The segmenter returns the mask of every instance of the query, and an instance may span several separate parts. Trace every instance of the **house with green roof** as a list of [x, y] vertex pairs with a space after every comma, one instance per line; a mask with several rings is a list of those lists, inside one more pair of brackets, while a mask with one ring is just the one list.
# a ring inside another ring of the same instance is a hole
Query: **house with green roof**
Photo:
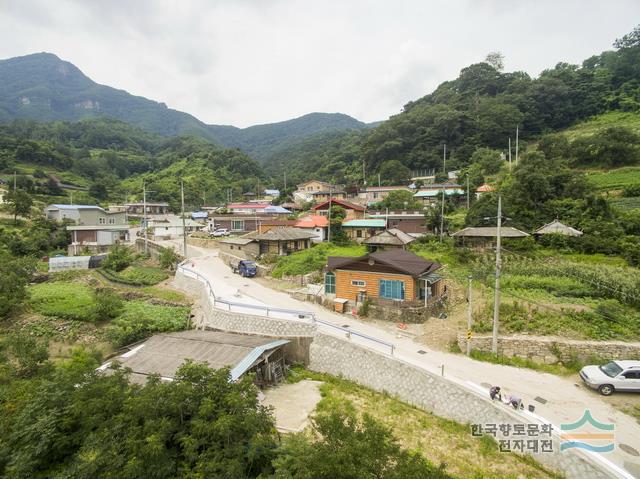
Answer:
[[351, 220], [347, 220], [342, 223], [342, 227], [349, 239], [356, 242], [361, 243], [367, 239], [386, 229], [386, 219], [353, 219]]

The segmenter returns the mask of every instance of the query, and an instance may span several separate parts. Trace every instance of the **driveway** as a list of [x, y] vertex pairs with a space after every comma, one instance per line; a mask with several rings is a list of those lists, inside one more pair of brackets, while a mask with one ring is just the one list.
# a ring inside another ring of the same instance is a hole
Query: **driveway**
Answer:
[[[528, 420], [550, 422], [558, 427], [563, 423], [573, 423], [581, 418], [585, 410], [590, 410], [593, 417], [602, 422], [616, 424], [615, 437], [616, 447], [613, 452], [597, 455], [634, 474], [626, 477], [640, 477], [640, 457], [633, 454], [633, 450], [640, 451], [640, 424], [633, 418], [613, 408], [598, 394], [572, 379], [526, 369], [493, 364], [474, 360], [463, 355], [436, 351], [396, 332], [393, 325], [386, 327], [332, 312], [318, 305], [293, 299], [288, 294], [270, 289], [249, 278], [243, 278], [233, 273], [217, 256], [217, 250], [189, 246], [188, 253], [192, 260], [188, 266], [204, 276], [209, 280], [216, 294], [226, 297], [232, 296], [237, 301], [247, 300], [253, 304], [313, 312], [318, 319], [337, 326], [347, 326], [351, 329], [395, 345], [395, 357], [434, 373], [440, 374], [477, 392], [488, 394], [489, 385], [500, 385], [504, 394], [513, 393], [522, 398], [525, 405], [535, 404], [535, 415], [526, 411], [522, 413]], [[363, 341], [384, 353], [389, 353], [387, 348]], [[353, 335], [352, 340], [357, 341]]]

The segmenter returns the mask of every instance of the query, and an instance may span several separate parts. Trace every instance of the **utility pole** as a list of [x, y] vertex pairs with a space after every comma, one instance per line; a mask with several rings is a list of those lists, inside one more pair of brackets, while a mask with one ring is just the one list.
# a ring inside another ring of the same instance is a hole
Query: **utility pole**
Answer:
[[466, 353], [469, 357], [471, 353], [471, 340], [472, 318], [472, 278], [473, 278], [470, 274], [468, 277], [468, 300], [467, 323], [467, 336]]
[[381, 182], [380, 173], [378, 173], [378, 187], [382, 186], [381, 185]]
[[328, 216], [328, 236], [327, 241], [331, 243], [331, 214], [332, 194], [332, 186], [330, 186], [329, 189], [329, 198], [328, 213], [327, 218]]
[[362, 164], [363, 181], [363, 185], [366, 187], [367, 182], [366, 179], [365, 165], [365, 161], [363, 157]]
[[509, 167], [511, 170], [512, 164], [512, 157], [511, 140], [509, 136], [508, 149], [508, 157]]
[[518, 163], [518, 149], [519, 131], [519, 127], [517, 124], [516, 131], [516, 136], [515, 155], [515, 164], [517, 167]]
[[146, 256], [148, 253], [148, 231], [147, 218], [146, 195], [146, 182], [143, 182], [143, 221], [144, 243], [144, 252]]
[[184, 185], [181, 179], [181, 214], [182, 218], [183, 236], [183, 254], [186, 259], [187, 257], [187, 243], [186, 224], [184, 206]]
[[499, 193], [498, 198], [497, 227], [496, 254], [495, 281], [494, 300], [493, 334], [492, 332], [492, 353], [497, 356], [498, 350], [498, 338], [499, 318], [500, 296], [500, 284], [501, 262], [501, 233], [502, 215], [501, 196]]
[[[70, 194], [70, 205], [73, 205], [73, 191], [71, 191]], [[15, 192], [15, 187], [14, 190]]]
[[443, 173], [446, 173], [446, 143], [444, 144], [443, 155]]
[[443, 241], [444, 229], [444, 212], [445, 194], [445, 190], [443, 186], [442, 191], [442, 200], [441, 209], [440, 230], [440, 243], [444, 242]]
[[286, 194], [287, 186], [286, 170], [285, 172], [284, 170], [284, 188], [283, 195]]
[[466, 184], [467, 196], [466, 201], [467, 205], [467, 209], [471, 208], [470, 207], [470, 200], [469, 181], [469, 177], [467, 174], [466, 180]]
[[17, 178], [16, 171], [14, 171], [14, 175], [13, 189], [14, 193], [15, 193], [17, 186]]

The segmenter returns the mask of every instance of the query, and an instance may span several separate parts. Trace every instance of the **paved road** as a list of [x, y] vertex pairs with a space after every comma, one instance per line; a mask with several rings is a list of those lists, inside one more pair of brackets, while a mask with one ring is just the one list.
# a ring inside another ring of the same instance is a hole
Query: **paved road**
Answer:
[[[492, 364], [474, 360], [462, 355], [432, 350], [408, 337], [400, 336], [391, 328], [386, 328], [356, 319], [348, 315], [340, 315], [314, 304], [295, 300], [285, 293], [268, 288], [253, 280], [235, 275], [217, 256], [217, 250], [207, 249], [189, 246], [188, 253], [193, 262], [186, 265], [208, 278], [218, 297], [233, 298], [238, 302], [245, 301], [254, 304], [314, 312], [317, 318], [337, 326], [348, 325], [351, 329], [394, 344], [395, 348], [394, 356], [429, 371], [440, 374], [444, 364], [444, 376], [477, 391], [487, 392], [487, 385], [500, 385], [505, 394], [513, 393], [522, 398], [525, 403], [536, 405], [535, 415], [526, 411], [522, 414], [533, 421], [545, 418], [557, 426], [563, 423], [572, 423], [581, 418], [584, 410], [589, 409], [595, 419], [616, 424], [616, 445], [625, 444], [640, 451], [640, 425], [631, 417], [618, 411], [601, 399], [599, 395], [573, 380], [531, 370]], [[599, 455], [618, 466], [634, 473], [634, 477], [640, 477], [640, 459], [617, 447], [613, 452]], [[388, 348], [364, 341], [370, 347], [388, 353]], [[545, 403], [539, 402], [534, 398], [541, 398]], [[353, 335], [354, 342], [359, 340]]]

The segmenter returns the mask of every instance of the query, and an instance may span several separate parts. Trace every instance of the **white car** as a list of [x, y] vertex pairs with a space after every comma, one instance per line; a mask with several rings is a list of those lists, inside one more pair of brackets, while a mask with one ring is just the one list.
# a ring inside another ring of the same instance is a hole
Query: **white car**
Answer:
[[230, 235], [230, 231], [228, 229], [224, 228], [219, 228], [210, 233], [210, 236], [215, 237], [219, 237], [228, 236]]
[[589, 365], [581, 369], [580, 375], [585, 384], [591, 388], [596, 389], [603, 395], [608, 396], [612, 394], [616, 391], [625, 392], [640, 392], [640, 361], [634, 360], [616, 360], [603, 365]]

